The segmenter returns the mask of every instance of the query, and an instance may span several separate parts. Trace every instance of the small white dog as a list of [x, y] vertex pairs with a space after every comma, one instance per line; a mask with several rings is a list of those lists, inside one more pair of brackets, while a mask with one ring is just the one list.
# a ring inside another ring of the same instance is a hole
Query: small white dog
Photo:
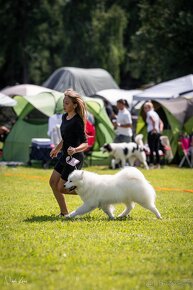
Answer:
[[135, 202], [139, 204], [143, 207], [149, 210], [155, 214], [157, 218], [161, 219], [161, 216], [155, 205], [155, 200], [156, 196], [155, 192], [153, 188], [145, 178], [143, 174], [136, 168], [132, 167], [126, 167], [114, 175], [99, 175], [95, 173], [90, 172], [81, 170], [76, 170], [72, 172], [69, 176], [68, 180], [65, 184], [65, 188], [70, 189], [70, 190], [75, 189], [83, 201], [83, 205], [74, 211], [65, 216], [68, 218], [73, 218], [78, 215], [82, 215], [87, 213], [97, 208], [102, 209], [112, 220], [114, 217], [113, 213], [114, 209], [113, 204], [124, 203], [126, 206], [125, 210], [117, 217], [126, 217], [135, 206]]

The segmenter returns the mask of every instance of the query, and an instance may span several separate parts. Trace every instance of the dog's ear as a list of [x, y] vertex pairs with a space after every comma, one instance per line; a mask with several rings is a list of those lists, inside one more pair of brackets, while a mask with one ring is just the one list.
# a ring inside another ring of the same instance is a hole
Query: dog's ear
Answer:
[[108, 143], [106, 144], [105, 145], [105, 150], [106, 148], [108, 152], [111, 152], [112, 150], [112, 148], [110, 144]]
[[79, 178], [80, 180], [83, 179], [84, 171], [83, 170], [79, 170]]

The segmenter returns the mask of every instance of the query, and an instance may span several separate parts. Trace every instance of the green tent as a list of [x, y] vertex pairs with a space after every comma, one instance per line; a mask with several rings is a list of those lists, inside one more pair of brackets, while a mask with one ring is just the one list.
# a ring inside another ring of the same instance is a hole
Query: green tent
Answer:
[[188, 135], [193, 134], [193, 97], [191, 98], [187, 98], [187, 108], [185, 117], [184, 122], [184, 130]]
[[[17, 117], [17, 119], [5, 141], [3, 148], [3, 161], [14, 161], [27, 162], [29, 159], [29, 148], [32, 138], [48, 138], [47, 134], [48, 128], [48, 118], [55, 113], [63, 110], [63, 93], [52, 91], [54, 92], [45, 92], [47, 91], [31, 96], [16, 96], [14, 97], [18, 104], [14, 107]], [[112, 142], [114, 135], [113, 127], [108, 117], [102, 100], [85, 97], [85, 99], [88, 111], [93, 114], [95, 120], [96, 136], [96, 140], [92, 154], [93, 161], [102, 163], [106, 156], [100, 152], [100, 147], [107, 142]]]
[[[179, 98], [168, 100], [152, 100], [155, 110], [158, 114], [162, 120], [164, 124], [164, 130], [162, 134], [168, 136], [171, 146], [174, 157], [178, 150], [178, 142], [180, 133], [184, 133], [191, 134], [193, 126], [193, 99], [188, 99], [180, 97]], [[137, 123], [137, 134], [142, 133], [144, 136], [144, 140], [147, 141], [146, 125], [145, 120], [145, 115], [142, 106]]]

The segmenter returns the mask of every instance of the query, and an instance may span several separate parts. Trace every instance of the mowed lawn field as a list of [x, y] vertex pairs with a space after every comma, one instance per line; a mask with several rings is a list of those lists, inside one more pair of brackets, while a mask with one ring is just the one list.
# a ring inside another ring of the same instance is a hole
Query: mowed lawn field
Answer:
[[[152, 213], [137, 205], [128, 219], [109, 221], [104, 213], [98, 209], [87, 215], [72, 220], [58, 219], [59, 210], [48, 184], [51, 169], [46, 170], [39, 168], [17, 167], [0, 167], [1, 221], [1, 281], [0, 285], [1, 289], [23, 289], [84, 290], [165, 289], [193, 289], [193, 219], [193, 169], [169, 167], [148, 171], [140, 169], [155, 188], [157, 193], [156, 204], [164, 220], [157, 220]], [[70, 212], [82, 203], [78, 196], [68, 195], [66, 199]], [[84, 170], [94, 171], [100, 174], [115, 174], [116, 170], [110, 170], [105, 167], [89, 167]], [[123, 205], [116, 205], [116, 216], [123, 209]]]

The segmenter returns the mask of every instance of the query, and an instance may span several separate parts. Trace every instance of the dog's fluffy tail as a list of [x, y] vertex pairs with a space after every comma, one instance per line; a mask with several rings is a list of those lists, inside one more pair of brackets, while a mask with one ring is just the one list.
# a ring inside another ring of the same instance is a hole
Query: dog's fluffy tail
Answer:
[[143, 134], [139, 134], [135, 136], [135, 142], [139, 145], [143, 146], [144, 145], [143, 140]]

